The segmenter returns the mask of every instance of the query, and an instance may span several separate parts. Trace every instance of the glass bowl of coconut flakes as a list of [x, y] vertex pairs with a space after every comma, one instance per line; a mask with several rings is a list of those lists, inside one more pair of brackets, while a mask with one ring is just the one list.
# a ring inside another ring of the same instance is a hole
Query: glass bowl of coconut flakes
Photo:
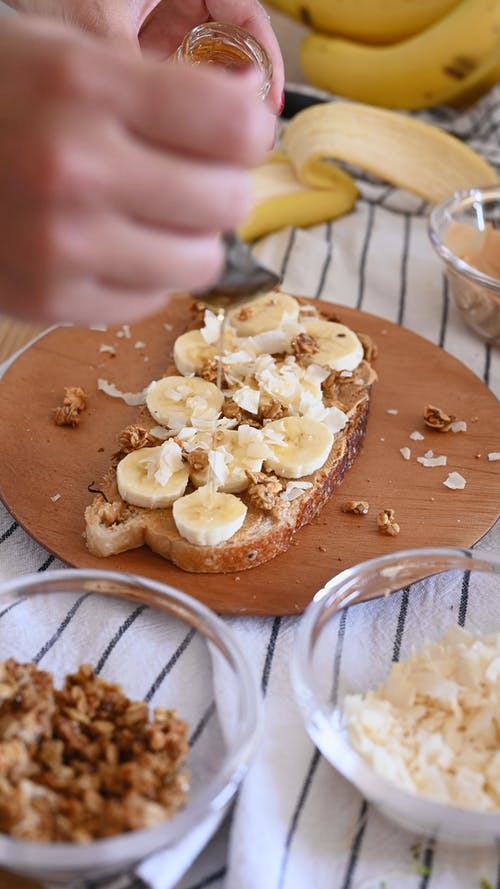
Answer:
[[488, 845], [498, 842], [500, 826], [500, 558], [485, 552], [450, 548], [427, 548], [403, 551], [364, 562], [337, 575], [318, 592], [302, 617], [297, 633], [291, 667], [294, 690], [308, 733], [327, 760], [386, 816], [408, 830], [462, 845]]

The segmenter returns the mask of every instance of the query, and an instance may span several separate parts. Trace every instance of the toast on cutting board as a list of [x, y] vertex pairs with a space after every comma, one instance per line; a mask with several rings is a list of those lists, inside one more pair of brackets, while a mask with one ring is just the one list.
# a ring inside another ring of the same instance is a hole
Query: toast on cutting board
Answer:
[[371, 387], [376, 377], [371, 364], [376, 349], [369, 339], [318, 313], [313, 303], [274, 290], [229, 313], [220, 352], [220, 319], [208, 309], [199, 310], [195, 326], [177, 338], [173, 351], [173, 364], [162, 378], [150, 383], [135, 423], [119, 433], [119, 449], [91, 504], [85, 509], [86, 541], [90, 553], [104, 557], [145, 545], [186, 571], [205, 573], [238, 572], [268, 561], [289, 548], [297, 531], [316, 516], [340, 484], [362, 446], [366, 430]]

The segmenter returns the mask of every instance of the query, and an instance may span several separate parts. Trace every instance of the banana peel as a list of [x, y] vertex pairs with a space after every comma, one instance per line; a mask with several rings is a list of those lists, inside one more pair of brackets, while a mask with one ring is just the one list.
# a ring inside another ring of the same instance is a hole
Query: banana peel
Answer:
[[334, 102], [312, 106], [298, 113], [290, 122], [284, 134], [283, 144], [298, 179], [304, 186], [316, 188], [325, 187], [328, 175], [325, 160], [348, 162], [397, 187], [405, 189], [430, 202], [437, 203], [455, 192], [472, 187], [495, 184], [500, 180], [494, 168], [475, 151], [455, 137], [424, 121], [399, 112], [347, 102]]
[[299, 181], [290, 160], [285, 152], [277, 151], [272, 153], [266, 162], [252, 171], [253, 210], [238, 230], [239, 237], [249, 242], [287, 226], [307, 227], [336, 218], [350, 211], [355, 204], [358, 194], [357, 186], [351, 176], [335, 164], [319, 161], [323, 173], [318, 178], [318, 184]]
[[315, 105], [301, 111], [288, 124], [283, 137], [283, 150], [273, 152], [263, 164], [252, 171], [253, 209], [237, 233], [245, 240], [251, 241], [287, 226], [306, 227], [334, 219], [351, 211], [357, 200], [358, 190], [354, 179], [334, 161], [347, 163], [365, 171], [396, 187], [404, 189], [432, 203], [437, 203], [455, 192], [476, 186], [497, 184], [500, 178], [494, 168], [475, 151], [455, 137], [435, 126], [400, 112], [346, 102], [333, 102]]

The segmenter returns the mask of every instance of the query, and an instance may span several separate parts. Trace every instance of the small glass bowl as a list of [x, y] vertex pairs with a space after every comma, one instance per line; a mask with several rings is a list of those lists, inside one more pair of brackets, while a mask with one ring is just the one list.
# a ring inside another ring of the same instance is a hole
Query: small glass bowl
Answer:
[[500, 186], [480, 187], [457, 193], [435, 207], [429, 216], [428, 231], [432, 245], [444, 263], [447, 277], [453, 298], [465, 321], [476, 333], [489, 342], [500, 345], [500, 278], [491, 276], [469, 264], [458, 253], [466, 229], [457, 230], [457, 226], [470, 226], [472, 239], [490, 226], [494, 229], [500, 229]]
[[238, 26], [222, 22], [207, 22], [194, 27], [184, 38], [176, 53], [175, 59], [196, 64], [210, 64], [231, 70], [238, 70], [247, 67], [254, 67], [261, 74], [260, 98], [265, 99], [271, 87], [273, 72], [272, 62], [266, 50], [253, 34]]
[[85, 880], [109, 877], [131, 871], [137, 864], [158, 850], [175, 850], [193, 831], [201, 848], [219, 824], [244, 775], [259, 734], [261, 705], [259, 688], [246, 659], [225, 623], [198, 601], [166, 585], [132, 575], [100, 570], [62, 570], [20, 577], [0, 584], [0, 660], [13, 657], [22, 663], [35, 660], [42, 669], [51, 671], [57, 686], [82, 663], [89, 663], [104, 680], [119, 683], [129, 698], [176, 710], [179, 717], [188, 721], [190, 749], [186, 764], [191, 782], [186, 804], [169, 820], [156, 826], [82, 844], [27, 841], [0, 834], [0, 867], [52, 886], [82, 887]]
[[488, 845], [497, 843], [500, 836], [500, 812], [480, 812], [444, 803], [401, 789], [381, 776], [351, 746], [342, 713], [344, 696], [364, 693], [379, 686], [388, 675], [394, 660], [405, 660], [426, 643], [439, 640], [450, 626], [461, 625], [474, 634], [500, 632], [500, 558], [474, 551], [449, 548], [425, 548], [404, 551], [373, 559], [343, 571], [318, 592], [302, 617], [297, 631], [291, 667], [294, 690], [308, 733], [327, 760], [387, 817], [409, 831], [464, 845]]

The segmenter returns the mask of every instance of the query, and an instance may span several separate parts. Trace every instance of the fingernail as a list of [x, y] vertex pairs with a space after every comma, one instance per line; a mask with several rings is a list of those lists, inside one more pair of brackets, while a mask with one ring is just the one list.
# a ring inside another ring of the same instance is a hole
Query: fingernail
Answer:
[[279, 107], [278, 113], [279, 115], [283, 112], [285, 104], [285, 90], [283, 90]]

